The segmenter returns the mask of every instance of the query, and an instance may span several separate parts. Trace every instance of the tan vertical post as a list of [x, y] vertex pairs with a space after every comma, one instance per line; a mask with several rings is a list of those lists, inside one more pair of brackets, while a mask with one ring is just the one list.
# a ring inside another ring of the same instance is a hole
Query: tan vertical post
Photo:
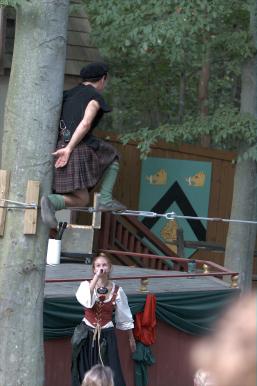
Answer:
[[[24, 234], [36, 234], [37, 216], [38, 211], [36, 207], [35, 209], [25, 209], [24, 220]], [[39, 201], [39, 193], [40, 185], [39, 181], [35, 181], [29, 180], [27, 185], [26, 198], [26, 203], [29, 204], [35, 204], [37, 205]]]
[[4, 14], [4, 8], [1, 8], [0, 6], [0, 75], [3, 75], [4, 73], [4, 62], [5, 44], [5, 38], [6, 22]]
[[[3, 200], [8, 198], [10, 182], [10, 172], [5, 170], [0, 170], [0, 206], [5, 206], [5, 201]], [[5, 224], [7, 209], [3, 208], [0, 207], [0, 236], [3, 236], [4, 232]]]

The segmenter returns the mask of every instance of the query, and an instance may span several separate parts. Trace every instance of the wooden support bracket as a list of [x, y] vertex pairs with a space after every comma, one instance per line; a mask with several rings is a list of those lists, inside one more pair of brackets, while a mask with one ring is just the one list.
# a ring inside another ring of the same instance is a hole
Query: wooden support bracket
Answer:
[[[101, 229], [101, 212], [93, 212], [92, 219], [92, 227], [95, 229]], [[94, 208], [97, 208], [100, 202], [100, 193], [94, 193], [94, 199], [93, 204]]]
[[148, 287], [149, 282], [148, 278], [141, 278], [140, 281], [140, 286], [139, 291], [145, 293], [149, 292]]
[[[26, 234], [36, 234], [37, 218], [38, 210], [37, 208], [33, 209], [25, 209], [24, 220], [24, 229], [23, 233]], [[26, 203], [29, 204], [38, 204], [39, 200], [39, 196], [40, 182], [38, 181], [29, 180], [27, 185], [26, 198]]]
[[[5, 205], [5, 203], [4, 199], [8, 199], [9, 190], [10, 182], [10, 172], [5, 170], [0, 170], [0, 204], [1, 206]], [[4, 234], [5, 223], [6, 217], [7, 209], [3, 208], [0, 208], [0, 236], [3, 236]]]

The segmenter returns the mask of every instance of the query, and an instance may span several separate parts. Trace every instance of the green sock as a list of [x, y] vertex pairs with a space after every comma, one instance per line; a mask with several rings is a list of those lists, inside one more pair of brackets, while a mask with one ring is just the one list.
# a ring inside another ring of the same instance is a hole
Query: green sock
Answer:
[[64, 196], [63, 195], [55, 194], [52, 194], [48, 195], [48, 197], [49, 201], [50, 200], [53, 205], [56, 211], [57, 210], [65, 209], [66, 205], [65, 204]]
[[101, 196], [100, 197], [100, 201], [102, 204], [106, 204], [106, 203], [111, 201], [112, 199], [112, 192], [119, 170], [119, 163], [115, 161], [108, 167], [103, 176], [100, 192]]

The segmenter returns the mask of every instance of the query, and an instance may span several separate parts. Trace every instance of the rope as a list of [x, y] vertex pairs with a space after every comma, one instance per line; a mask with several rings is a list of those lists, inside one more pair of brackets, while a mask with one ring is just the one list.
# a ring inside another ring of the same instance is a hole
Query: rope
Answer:
[[6, 206], [0, 205], [0, 208], [7, 209], [17, 209], [15, 210], [19, 209], [17, 210], [32, 209], [36, 209], [39, 207], [37, 206], [30, 206], [32, 205], [27, 206], [23, 205], [25, 206], [14, 206], [16, 205], [9, 206], [11, 205]]
[[[244, 223], [251, 224], [257, 224], [257, 221], [248, 220], [232, 219], [228, 219], [217, 217], [188, 216], [182, 215], [178, 215], [174, 212], [170, 212], [162, 214], [153, 212], [151, 211], [144, 211], [138, 210], [140, 211], [132, 210], [126, 210], [124, 211], [112, 211], [111, 213], [114, 215], [126, 216], [147, 217], [153, 218], [158, 217], [162, 217], [168, 220], [175, 220], [176, 218], [192, 220], [198, 221], [203, 220], [209, 221], [224, 222]], [[96, 208], [92, 207], [70, 207], [66, 209], [68, 209], [72, 211], [79, 211], [91, 213], [95, 212], [99, 212]]]
[[[1, 198], [0, 201], [1, 202], [7, 203], [7, 205], [0, 205], [0, 208], [9, 209], [37, 209], [38, 207], [39, 206], [35, 203], [27, 203], [11, 200]], [[8, 205], [11, 204], [13, 205]]]
[[[147, 217], [153, 218], [158, 217], [162, 217], [168, 220], [182, 219], [198, 221], [203, 220], [207, 221], [233, 223], [257, 224], [257, 221], [236, 219], [229, 219], [217, 217], [188, 216], [182, 215], [178, 215], [174, 212], [170, 212], [162, 214], [150, 211], [134, 210], [127, 210], [123, 211], [112, 211], [111, 213], [114, 215], [126, 216]], [[14, 205], [0, 205], [0, 208], [9, 209], [38, 209], [41, 207], [34, 203], [29, 204], [21, 202], [3, 199], [0, 199], [0, 203], [2, 201], [13, 204]], [[73, 211], [87, 212], [88, 213], [101, 212], [97, 208], [91, 207], [67, 207], [66, 209]]]

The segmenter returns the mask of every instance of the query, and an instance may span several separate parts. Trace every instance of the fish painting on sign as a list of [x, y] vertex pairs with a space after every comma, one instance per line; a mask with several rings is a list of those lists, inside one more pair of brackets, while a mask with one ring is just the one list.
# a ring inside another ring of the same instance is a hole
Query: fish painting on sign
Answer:
[[206, 176], [204, 172], [200, 171], [192, 176], [186, 177], [186, 180], [189, 186], [198, 187], [203, 187], [205, 183], [205, 180]]
[[[178, 215], [184, 216], [203, 217], [208, 217], [208, 211], [212, 167], [211, 162], [204, 162], [192, 160], [183, 160], [152, 157], [142, 161], [140, 192], [139, 206], [141, 210], [154, 212], [160, 214], [174, 212]], [[206, 238], [206, 221], [202, 220], [197, 221], [193, 221], [189, 219], [176, 219], [176, 221], [169, 222], [163, 217], [157, 216], [152, 218], [146, 217], [141, 220], [153, 233], [167, 244], [175, 252], [174, 242], [177, 228], [183, 228], [184, 240], [197, 241], [195, 240], [204, 241]], [[186, 257], [190, 257], [195, 250], [193, 249], [188, 249], [184, 252]]]
[[166, 185], [167, 183], [167, 172], [163, 169], [161, 169], [155, 172], [155, 173], [145, 177], [149, 182], [150, 184], [155, 185]]

